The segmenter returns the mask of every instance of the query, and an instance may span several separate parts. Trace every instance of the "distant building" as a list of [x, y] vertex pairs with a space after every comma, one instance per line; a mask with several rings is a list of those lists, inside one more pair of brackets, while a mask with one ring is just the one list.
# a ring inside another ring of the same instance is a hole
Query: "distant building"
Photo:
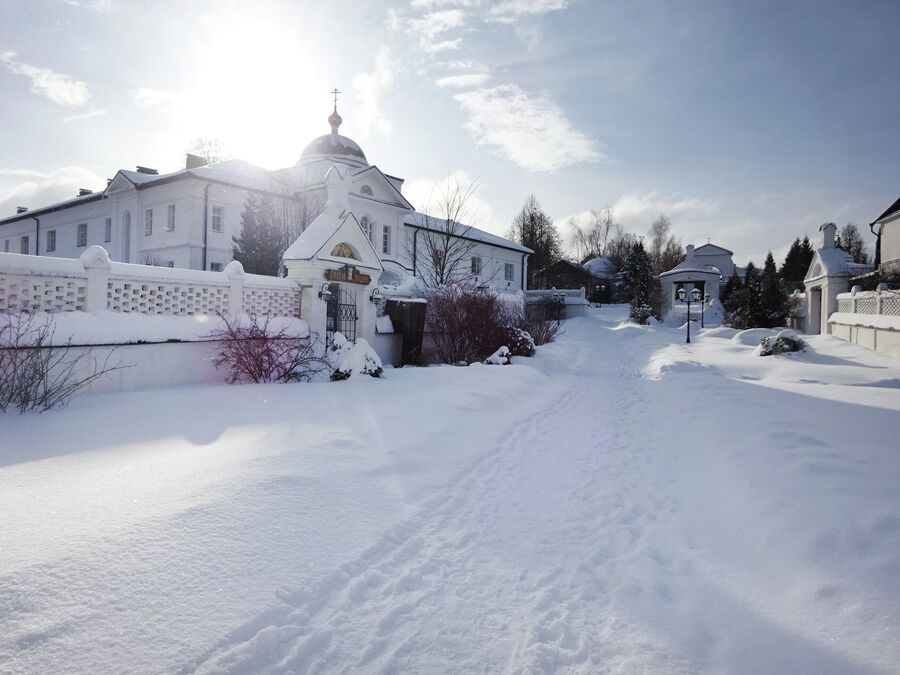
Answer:
[[900, 274], [900, 197], [895, 202], [873, 221], [870, 227], [878, 238], [875, 263], [881, 272]]
[[611, 261], [605, 257], [595, 257], [581, 265], [567, 260], [560, 260], [536, 272], [533, 276], [531, 282], [531, 288], [536, 290], [561, 289], [575, 289], [584, 288], [586, 297], [592, 302], [605, 301], [612, 292], [616, 277], [616, 271]]

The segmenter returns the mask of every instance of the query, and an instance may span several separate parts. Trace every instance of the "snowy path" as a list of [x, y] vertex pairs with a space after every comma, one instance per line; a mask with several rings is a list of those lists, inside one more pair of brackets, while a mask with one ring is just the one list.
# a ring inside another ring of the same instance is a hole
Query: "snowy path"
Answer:
[[[764, 360], [712, 333], [686, 348], [677, 332], [622, 324], [620, 309], [568, 322], [566, 335], [522, 368], [425, 369], [396, 372], [379, 384], [267, 389], [253, 406], [234, 387], [205, 391], [220, 409], [208, 414], [185, 405], [189, 443], [155, 442], [142, 454], [119, 442], [112, 449], [0, 468], [0, 507], [34, 523], [1, 531], [30, 545], [0, 547], [14, 571], [0, 570], [0, 672], [75, 672], [288, 673], [900, 673], [900, 464], [895, 441], [900, 433], [900, 365], [826, 338], [814, 344], [823, 350], [798, 359]], [[115, 538], [96, 533], [97, 514], [72, 495], [103, 484], [98, 505]], [[62, 547], [54, 530], [43, 532], [49, 515], [76, 538]], [[335, 411], [338, 403], [366, 412], [355, 427]], [[219, 422], [226, 410], [232, 429], [218, 437], [202, 427]], [[125, 482], [121, 503], [108, 491], [110, 475]], [[412, 384], [431, 387], [429, 397], [410, 397]], [[35, 489], [50, 482], [58, 503]], [[161, 450], [180, 458], [175, 465], [160, 457]], [[31, 431], [23, 425], [12, 429], [23, 440]], [[299, 404], [305, 413], [286, 423]], [[25, 505], [17, 490], [36, 499]]]

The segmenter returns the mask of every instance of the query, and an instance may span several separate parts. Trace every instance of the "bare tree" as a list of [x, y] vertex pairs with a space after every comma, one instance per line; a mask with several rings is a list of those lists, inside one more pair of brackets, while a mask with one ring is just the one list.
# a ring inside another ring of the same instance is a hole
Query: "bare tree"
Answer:
[[649, 253], [654, 273], [659, 274], [668, 270], [677, 265], [682, 257], [682, 243], [671, 234], [671, 221], [665, 214], [661, 213], [651, 226], [648, 234], [649, 244]]
[[578, 261], [585, 261], [589, 259], [605, 255], [608, 240], [615, 223], [612, 208], [608, 205], [600, 209], [591, 210], [588, 222], [584, 225], [576, 215], [569, 219], [568, 225], [572, 232]]
[[424, 215], [423, 229], [418, 230], [406, 245], [411, 258], [415, 255], [418, 271], [428, 287], [450, 286], [466, 283], [477, 277], [490, 276], [491, 272], [475, 268], [472, 257], [478, 242], [468, 237], [476, 217], [471, 200], [480, 186], [477, 180], [462, 181], [451, 175], [440, 188], [433, 191], [423, 209]]
[[639, 241], [637, 236], [629, 232], [625, 232], [621, 224], [615, 223], [611, 227], [610, 235], [605, 248], [605, 254], [610, 260], [616, 270], [622, 270], [635, 244]]
[[869, 257], [865, 241], [864, 241], [857, 225], [851, 222], [846, 224], [841, 230], [839, 235], [841, 247], [851, 255], [854, 263], [869, 263]]
[[212, 164], [224, 161], [231, 157], [226, 150], [223, 142], [219, 139], [213, 137], [201, 136], [197, 136], [190, 140], [185, 150], [187, 154], [191, 154], [203, 158], [208, 164]]

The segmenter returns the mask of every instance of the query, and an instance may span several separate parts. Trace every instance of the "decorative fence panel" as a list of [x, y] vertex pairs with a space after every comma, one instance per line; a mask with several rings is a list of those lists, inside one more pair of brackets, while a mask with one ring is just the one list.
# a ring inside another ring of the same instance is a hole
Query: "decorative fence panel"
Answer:
[[118, 312], [163, 315], [226, 314], [234, 316], [242, 313], [275, 316], [300, 317], [300, 288], [294, 281], [282, 278], [245, 274], [239, 262], [230, 262], [221, 273], [111, 262], [105, 248], [92, 246], [77, 260], [5, 253], [0, 253], [0, 312], [20, 310], [55, 312], [109, 310]]
[[900, 316], [900, 291], [883, 289], [874, 291], [842, 293], [837, 296], [837, 311], [843, 313], [861, 314], [868, 315]]

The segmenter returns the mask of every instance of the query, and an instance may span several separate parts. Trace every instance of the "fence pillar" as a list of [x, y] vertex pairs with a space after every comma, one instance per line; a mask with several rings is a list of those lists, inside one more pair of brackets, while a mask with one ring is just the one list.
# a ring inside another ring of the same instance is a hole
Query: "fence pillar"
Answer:
[[228, 311], [230, 318], [239, 317], [243, 312], [243, 297], [244, 279], [245, 273], [242, 265], [239, 261], [233, 260], [226, 265], [223, 271], [229, 281], [230, 285]]
[[86, 288], [85, 311], [95, 311], [106, 310], [108, 306], [108, 282], [110, 271], [110, 261], [108, 253], [101, 245], [91, 245], [79, 258], [86, 272], [87, 281]]

